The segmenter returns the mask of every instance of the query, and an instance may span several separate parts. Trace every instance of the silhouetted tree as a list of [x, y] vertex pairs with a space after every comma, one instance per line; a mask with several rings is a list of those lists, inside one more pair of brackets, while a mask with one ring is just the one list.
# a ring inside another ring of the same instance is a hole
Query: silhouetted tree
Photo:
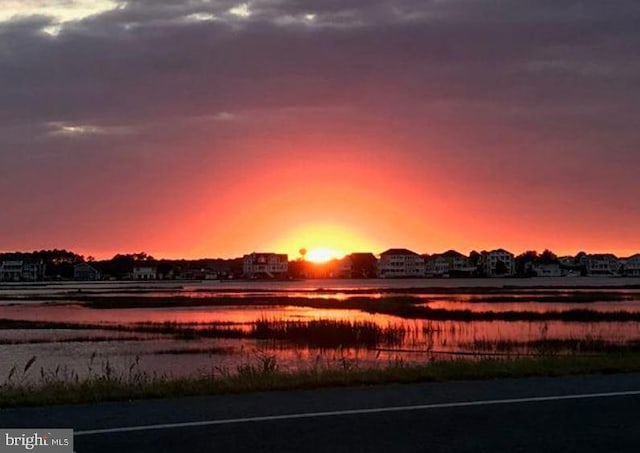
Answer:
[[523, 276], [534, 276], [533, 272], [531, 269], [531, 264], [535, 263], [539, 258], [538, 252], [534, 250], [530, 250], [518, 255], [515, 259], [516, 274]]
[[376, 276], [377, 270], [377, 259], [372, 253], [352, 253], [349, 257], [351, 260], [351, 275], [355, 278], [371, 278]]
[[498, 275], [505, 275], [509, 273], [509, 270], [506, 265], [502, 260], [497, 260], [496, 265], [495, 274]]
[[548, 264], [554, 263], [558, 262], [558, 258], [557, 255], [550, 250], [549, 249], [545, 249], [543, 253], [539, 256], [539, 260], [541, 263]]
[[54, 279], [72, 279], [74, 272], [74, 265], [83, 261], [83, 256], [67, 250], [54, 249], [52, 250], [41, 250], [30, 253], [22, 253], [20, 259], [29, 260], [42, 261], [45, 266], [45, 274], [47, 278]]

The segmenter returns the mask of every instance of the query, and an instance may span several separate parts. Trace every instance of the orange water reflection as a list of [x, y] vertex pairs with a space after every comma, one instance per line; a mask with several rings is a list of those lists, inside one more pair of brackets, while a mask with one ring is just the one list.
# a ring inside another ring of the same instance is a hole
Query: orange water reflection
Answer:
[[[261, 319], [272, 320], [296, 320], [303, 321], [323, 319], [354, 322], [363, 321], [373, 322], [381, 327], [400, 326], [406, 333], [403, 347], [435, 348], [447, 350], [459, 350], [463, 344], [480, 340], [501, 340], [528, 341], [549, 338], [576, 339], [588, 337], [595, 337], [613, 341], [640, 338], [640, 323], [630, 322], [596, 322], [592, 323], [551, 321], [438, 321], [405, 319], [389, 315], [373, 314], [351, 309], [322, 309], [294, 306], [240, 306], [148, 308], [110, 309], [90, 309], [80, 305], [31, 305], [0, 306], [0, 318], [25, 320], [98, 324], [102, 323], [123, 324], [149, 322], [204, 323], [217, 323], [247, 325]], [[535, 304], [497, 304], [503, 309], [533, 309]], [[483, 304], [492, 310], [496, 310], [496, 304]], [[454, 302], [456, 308], [466, 305]], [[469, 304], [479, 310], [480, 304]], [[450, 306], [429, 302], [435, 306]]]
[[[73, 303], [45, 303], [29, 299], [29, 294], [70, 294], [69, 286], [55, 287], [53, 291], [39, 288], [9, 292], [3, 288], [1, 292], [20, 299], [15, 305], [7, 297], [0, 306], [0, 318], [22, 320], [99, 324], [126, 324], [147, 322], [204, 323], [230, 323], [247, 331], [256, 319], [305, 321], [324, 319], [337, 321], [372, 322], [381, 327], [394, 326], [401, 328], [403, 334], [401, 343], [383, 349], [351, 348], [322, 349], [279, 342], [250, 339], [202, 339], [186, 341], [166, 335], [130, 335], [114, 331], [55, 329], [33, 331], [25, 330], [0, 330], [0, 339], [7, 343], [15, 341], [23, 344], [0, 344], [0, 376], [5, 375], [13, 365], [23, 364], [33, 356], [38, 357], [38, 366], [54, 368], [60, 364], [83, 370], [93, 354], [122, 364], [124, 368], [137, 356], [141, 356], [145, 371], [183, 375], [215, 369], [233, 368], [244, 361], [250, 361], [258, 354], [275, 354], [282, 369], [293, 369], [316, 365], [318, 360], [328, 366], [345, 359], [374, 364], [400, 359], [409, 362], [422, 362], [437, 357], [447, 358], [446, 354], [475, 352], [474, 343], [511, 341], [522, 342], [549, 339], [578, 339], [593, 338], [619, 343], [640, 338], [640, 322], [620, 322], [570, 323], [559, 321], [444, 321], [410, 320], [388, 315], [366, 313], [360, 310], [282, 305], [243, 305], [243, 298], [251, 296], [269, 297], [324, 298], [344, 300], [350, 297], [386, 297], [403, 295], [422, 298], [426, 307], [454, 310], [469, 310], [477, 312], [522, 311], [542, 312], [584, 309], [606, 312], [623, 310], [640, 313], [640, 291], [632, 289], [607, 289], [608, 293], [620, 293], [631, 300], [581, 303], [555, 302], [533, 302], [542, 290], [527, 289], [507, 294], [512, 298], [509, 302], [485, 302], [487, 294], [467, 294], [463, 292], [414, 294], [406, 289], [433, 283], [433, 281], [412, 281], [332, 282], [332, 289], [308, 292], [330, 287], [328, 282], [211, 283], [195, 284], [182, 288], [168, 285], [139, 293], [145, 297], [170, 297], [175, 296], [200, 298], [217, 297], [233, 298], [231, 305], [189, 307], [96, 309]], [[79, 285], [73, 291], [98, 294], [102, 297], [133, 294], [131, 288]], [[120, 337], [115, 341], [93, 342], [89, 341], [55, 342], [61, 338], [67, 340], [90, 335]], [[233, 351], [229, 354], [196, 351], [223, 347]], [[572, 289], [558, 292], [559, 297], [590, 290]], [[193, 354], [166, 353], [167, 350], [193, 350]], [[244, 290], [234, 291], [234, 285], [251, 286]], [[391, 294], [381, 289], [397, 286]], [[30, 344], [31, 339], [43, 342]], [[103, 293], [98, 291], [111, 288]]]

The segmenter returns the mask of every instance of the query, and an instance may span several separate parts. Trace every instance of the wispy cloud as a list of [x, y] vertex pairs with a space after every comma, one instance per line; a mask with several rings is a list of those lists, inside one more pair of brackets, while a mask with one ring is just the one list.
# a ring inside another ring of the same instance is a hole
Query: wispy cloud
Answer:
[[107, 135], [125, 135], [131, 133], [132, 131], [131, 127], [121, 126], [100, 126], [96, 125], [62, 122], [51, 122], [47, 124], [49, 131], [52, 136], [62, 136], [74, 138]]

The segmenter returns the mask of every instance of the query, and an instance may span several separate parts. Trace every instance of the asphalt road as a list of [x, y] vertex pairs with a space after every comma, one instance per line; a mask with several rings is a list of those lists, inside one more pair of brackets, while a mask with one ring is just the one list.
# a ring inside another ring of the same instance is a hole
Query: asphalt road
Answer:
[[0, 427], [72, 428], [76, 429], [75, 446], [77, 452], [309, 452], [529, 452], [589, 452], [640, 451], [640, 374], [585, 377], [513, 379], [469, 382], [433, 383], [185, 398], [179, 399], [40, 408], [0, 409]]

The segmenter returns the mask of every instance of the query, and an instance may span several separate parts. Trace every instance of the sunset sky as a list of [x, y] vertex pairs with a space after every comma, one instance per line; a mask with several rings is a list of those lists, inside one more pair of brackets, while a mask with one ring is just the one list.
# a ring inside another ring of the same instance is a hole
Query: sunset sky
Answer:
[[155, 0], [0, 0], [0, 251], [66, 248], [103, 259], [119, 252], [145, 251], [157, 257], [235, 257], [251, 251], [280, 251], [296, 256], [299, 248], [380, 252], [389, 247], [406, 247], [422, 253], [504, 247], [514, 252], [550, 248], [559, 253], [611, 251], [622, 256], [640, 251], [640, 4], [637, 0], [393, 0], [258, 0], [247, 2], [208, 0], [175, 1]]

